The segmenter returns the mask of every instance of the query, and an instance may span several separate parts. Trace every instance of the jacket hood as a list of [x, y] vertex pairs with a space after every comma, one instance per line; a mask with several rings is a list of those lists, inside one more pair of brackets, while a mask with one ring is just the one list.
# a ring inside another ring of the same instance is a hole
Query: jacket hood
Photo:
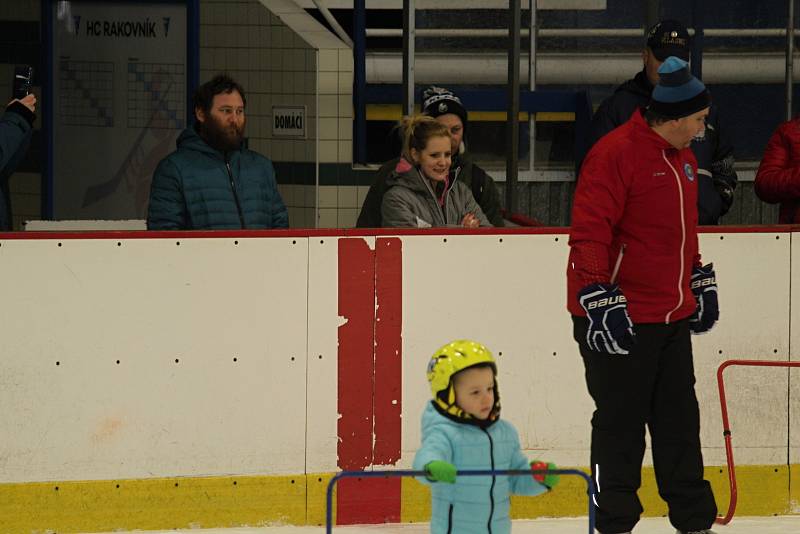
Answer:
[[620, 85], [615, 92], [623, 92], [621, 91], [632, 93], [649, 99], [653, 90], [653, 87], [648, 78], [644, 69], [641, 70], [634, 78], [627, 81]]
[[422, 181], [424, 180], [419, 170], [405, 158], [401, 157], [396, 165], [394, 170], [387, 179], [386, 183], [388, 188], [396, 185], [400, 185], [414, 191], [423, 192], [429, 192], [427, 185]]

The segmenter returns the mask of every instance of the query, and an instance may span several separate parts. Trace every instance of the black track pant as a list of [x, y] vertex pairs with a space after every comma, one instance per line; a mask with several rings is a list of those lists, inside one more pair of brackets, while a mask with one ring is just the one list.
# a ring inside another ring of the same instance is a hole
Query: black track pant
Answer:
[[589, 392], [597, 407], [592, 418], [591, 463], [593, 476], [600, 489], [597, 502], [597, 529], [603, 534], [615, 534], [632, 530], [643, 510], [636, 493], [641, 484], [641, 468], [645, 447], [645, 425], [649, 427], [656, 480], [660, 495], [668, 504], [670, 521], [675, 528], [685, 532], [710, 528], [717, 514], [716, 503], [709, 483], [703, 479], [703, 466], [699, 435], [699, 411], [694, 389], [695, 381], [690, 333], [687, 319], [670, 324], [635, 324], [636, 339], [634, 348], [629, 355], [609, 355], [589, 350], [586, 344], [588, 319], [573, 316], [575, 339], [578, 343], [585, 367], [585, 377]]

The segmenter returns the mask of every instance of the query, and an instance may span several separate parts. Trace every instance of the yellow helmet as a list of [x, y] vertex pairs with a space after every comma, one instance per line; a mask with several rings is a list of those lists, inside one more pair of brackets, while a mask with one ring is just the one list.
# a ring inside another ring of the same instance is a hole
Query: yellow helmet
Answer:
[[[455, 392], [452, 379], [454, 375], [463, 370], [481, 364], [489, 364], [496, 376], [497, 370], [491, 351], [483, 345], [477, 342], [469, 340], [455, 340], [445, 345], [436, 351], [428, 364], [427, 375], [434, 401], [438, 407], [447, 413], [460, 419], [470, 419], [471, 417], [460, 409], [455, 402]], [[497, 390], [495, 378], [495, 417], [499, 412], [499, 394]]]

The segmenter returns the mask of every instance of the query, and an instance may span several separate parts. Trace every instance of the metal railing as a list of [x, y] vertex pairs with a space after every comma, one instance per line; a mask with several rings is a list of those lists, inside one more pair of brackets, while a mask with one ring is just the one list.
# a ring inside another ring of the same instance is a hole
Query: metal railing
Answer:
[[[596, 495], [595, 485], [591, 477], [582, 471], [571, 469], [564, 469], [548, 470], [459, 470], [456, 476], [531, 476], [537, 474], [549, 474], [581, 476], [587, 484], [588, 506], [588, 534], [594, 534], [595, 518], [595, 508], [594, 503]], [[426, 477], [427, 473], [423, 471], [409, 470], [382, 470], [378, 471], [345, 471], [337, 473], [330, 481], [327, 487], [326, 498], [326, 534], [333, 534], [333, 492], [337, 482], [344, 478], [380, 478], [403, 477]]]
[[728, 509], [725, 515], [717, 518], [716, 523], [725, 525], [730, 522], [734, 514], [738, 498], [738, 492], [735, 473], [735, 467], [733, 455], [732, 440], [732, 434], [729, 421], [723, 374], [725, 369], [730, 366], [789, 367], [800, 367], [800, 362], [784, 361], [740, 360], [727, 360], [720, 365], [717, 371], [717, 378], [722, 417], [723, 421], [723, 434], [725, 441], [726, 455], [729, 479], [730, 497]]
[[[552, 38], [556, 37], [575, 38], [614, 37], [630, 37], [639, 38], [643, 37], [643, 28], [559, 28], [545, 29], [539, 28], [536, 33], [540, 37]], [[443, 28], [439, 29], [429, 28], [417, 28], [414, 32], [420, 37], [506, 37], [510, 34], [507, 28]], [[741, 29], [731, 28], [703, 29], [704, 35], [710, 37], [783, 37], [788, 34], [786, 28], [745, 28]], [[367, 28], [366, 33], [367, 37], [402, 37], [402, 28]], [[521, 28], [521, 36], [528, 36], [530, 32], [528, 28]], [[800, 36], [800, 30], [794, 29], [794, 36]], [[694, 29], [689, 29], [690, 36], [695, 34]]]

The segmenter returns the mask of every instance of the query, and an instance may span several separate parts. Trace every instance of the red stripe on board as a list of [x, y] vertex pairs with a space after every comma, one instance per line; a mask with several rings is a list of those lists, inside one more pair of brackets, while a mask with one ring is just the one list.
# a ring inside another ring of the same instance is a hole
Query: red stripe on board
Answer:
[[365, 239], [345, 239], [338, 239], [338, 314], [346, 321], [338, 329], [338, 412], [340, 416], [337, 424], [338, 446], [338, 467], [343, 470], [361, 470], [372, 464], [373, 418], [373, 380], [374, 298], [375, 287], [374, 254]]
[[[376, 238], [376, 252], [370, 250], [364, 238], [340, 238], [338, 250], [339, 313], [347, 322], [339, 328], [338, 373], [338, 409], [340, 416], [338, 424], [338, 466], [343, 470], [362, 470], [373, 464], [392, 465], [400, 458], [402, 393], [401, 338], [402, 308], [401, 304], [402, 260], [401, 240], [397, 238]], [[388, 479], [342, 479], [337, 485], [337, 524], [371, 524], [401, 521], [401, 479], [393, 477]]]
[[389, 478], [342, 478], [337, 483], [337, 496], [336, 525], [396, 523], [400, 522], [401, 484], [401, 479], [397, 477]]
[[376, 302], [377, 306], [375, 332], [375, 439], [372, 462], [376, 465], [394, 465], [401, 457], [402, 371], [402, 241], [398, 238], [377, 238], [376, 243]]

